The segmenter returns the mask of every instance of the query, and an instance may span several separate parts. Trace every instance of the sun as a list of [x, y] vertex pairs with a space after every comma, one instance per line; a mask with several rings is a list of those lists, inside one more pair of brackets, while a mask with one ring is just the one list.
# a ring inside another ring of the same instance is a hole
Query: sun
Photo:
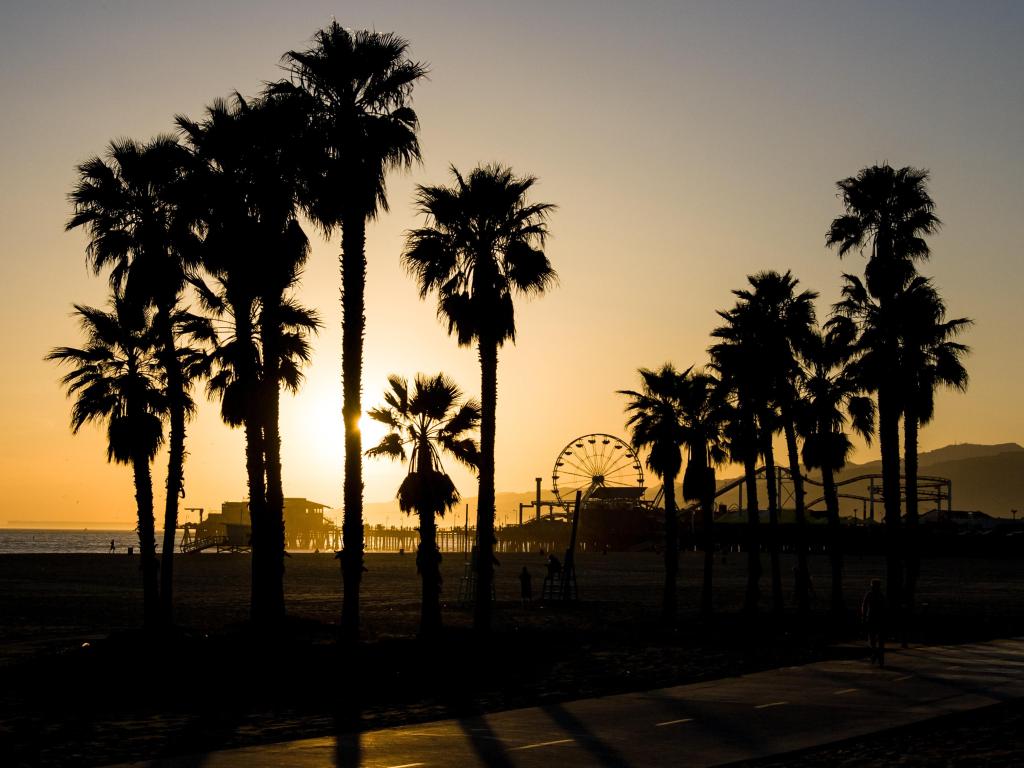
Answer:
[[358, 424], [362, 439], [362, 443], [364, 450], [377, 445], [390, 430], [387, 426], [371, 418], [364, 412], [360, 418]]

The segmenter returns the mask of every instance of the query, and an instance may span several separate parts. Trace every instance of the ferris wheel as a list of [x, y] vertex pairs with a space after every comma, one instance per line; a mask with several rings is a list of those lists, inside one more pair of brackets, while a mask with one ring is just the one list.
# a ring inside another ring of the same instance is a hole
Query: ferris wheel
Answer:
[[559, 502], [566, 507], [573, 503], [576, 491], [585, 493], [594, 488], [643, 488], [643, 471], [638, 457], [630, 446], [614, 435], [595, 433], [581, 436], [568, 443], [558, 455], [552, 473], [552, 488]]

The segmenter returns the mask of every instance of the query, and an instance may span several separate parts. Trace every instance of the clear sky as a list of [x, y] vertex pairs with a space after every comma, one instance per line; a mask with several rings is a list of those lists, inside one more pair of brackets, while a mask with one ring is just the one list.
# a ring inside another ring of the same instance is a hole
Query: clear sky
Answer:
[[[943, 229], [932, 241], [933, 261], [922, 269], [935, 277], [953, 314], [973, 316], [970, 394], [940, 396], [936, 420], [922, 434], [923, 450], [955, 442], [1021, 441], [1024, 436], [1024, 410], [1020, 405], [1024, 212], [1024, 5], [1019, 3], [761, 2], [386, 2], [158, 2], [13, 0], [0, 9], [0, 281], [5, 293], [0, 305], [0, 526], [13, 521], [133, 521], [130, 470], [105, 464], [104, 434], [96, 427], [72, 438], [58, 370], [42, 358], [51, 347], [81, 340], [70, 314], [72, 302], [103, 303], [107, 285], [84, 268], [84, 234], [63, 232], [76, 165], [120, 135], [143, 139], [170, 130], [176, 112], [197, 116], [209, 101], [236, 89], [248, 95], [279, 75], [278, 60], [335, 16], [344, 26], [397, 32], [411, 40], [413, 57], [429, 62], [432, 76], [415, 91], [425, 163], [389, 184], [392, 211], [369, 229], [364, 404], [378, 403], [387, 374], [447, 371], [472, 395], [480, 391], [475, 353], [455, 346], [399, 265], [403, 231], [418, 223], [410, 204], [414, 184], [445, 182], [450, 162], [462, 168], [495, 159], [538, 177], [537, 198], [559, 204], [548, 251], [561, 283], [548, 297], [518, 303], [518, 346], [506, 348], [499, 363], [497, 489], [528, 490], [537, 475], [547, 478], [560, 447], [577, 435], [599, 430], [623, 435], [622, 399], [614, 390], [635, 386], [637, 366], [704, 364], [709, 331], [749, 272], [785, 268], [822, 294], [821, 313], [835, 298], [841, 271], [863, 267], [857, 256], [842, 263], [822, 245], [828, 224], [840, 210], [833, 183], [875, 162], [928, 167]], [[304, 390], [282, 406], [285, 492], [337, 507], [341, 497], [339, 245], [312, 234], [316, 242], [301, 294], [326, 320]], [[216, 405], [204, 402], [189, 430], [185, 506], [213, 507], [246, 494], [241, 433], [220, 425]], [[366, 500], [391, 498], [403, 469], [366, 461]], [[473, 479], [455, 471], [462, 492], [475, 495]]]

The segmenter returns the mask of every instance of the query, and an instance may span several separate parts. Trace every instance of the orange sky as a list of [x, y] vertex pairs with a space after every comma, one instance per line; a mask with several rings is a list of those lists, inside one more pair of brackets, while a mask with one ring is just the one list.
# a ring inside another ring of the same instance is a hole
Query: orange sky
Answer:
[[[862, 268], [856, 257], [843, 263], [822, 246], [829, 221], [840, 211], [833, 182], [877, 161], [928, 167], [943, 228], [924, 271], [935, 276], [953, 314], [973, 316], [970, 393], [940, 396], [936, 421], [922, 434], [922, 450], [954, 442], [1021, 441], [1024, 431], [1018, 384], [1024, 376], [1020, 352], [1022, 262], [1020, 257], [1024, 120], [1020, 5], [992, 3], [974, 7], [867, 4], [825, 10], [817, 4], [696, 4], [518, 3], [510, 7], [477, 3], [176, 3], [168, 7], [119, 2], [41, 3], [0, 11], [0, 85], [6, 118], [0, 125], [0, 277], [7, 293], [0, 305], [3, 363], [0, 381], [0, 525], [48, 521], [132, 523], [131, 471], [106, 464], [102, 431], [91, 428], [73, 439], [56, 367], [41, 360], [50, 347], [79, 342], [70, 304], [104, 302], [105, 284], [84, 269], [82, 233], [63, 233], [75, 166], [117, 136], [147, 137], [170, 129], [174, 113], [199, 114], [205, 103], [234, 89], [250, 94], [278, 75], [279, 54], [299, 46], [334, 13], [347, 26], [394, 30], [411, 39], [413, 55], [431, 63], [431, 77], [414, 95], [422, 123], [423, 166], [390, 182], [391, 213], [370, 227], [364, 404], [378, 403], [387, 374], [447, 371], [471, 394], [479, 392], [477, 357], [453, 343], [399, 265], [403, 231], [417, 223], [410, 206], [413, 184], [446, 182], [446, 167], [496, 160], [540, 177], [537, 197], [558, 204], [549, 251], [561, 283], [548, 297], [518, 304], [518, 345], [504, 350], [499, 365], [497, 488], [528, 491], [537, 475], [547, 478], [560, 447], [578, 434], [599, 431], [624, 435], [620, 388], [635, 386], [638, 366], [703, 364], [716, 308], [726, 307], [748, 272], [791, 268], [804, 285], [822, 292], [821, 312], [834, 299], [841, 271]], [[341, 500], [340, 342], [337, 249], [310, 232], [316, 243], [301, 295], [326, 321], [303, 392], [281, 406], [285, 491], [337, 507]], [[215, 404], [204, 402], [189, 430], [185, 506], [213, 507], [245, 494], [241, 433], [220, 425]], [[391, 498], [404, 470], [382, 462], [366, 461], [366, 500]], [[476, 494], [472, 477], [452, 468], [465, 495]]]

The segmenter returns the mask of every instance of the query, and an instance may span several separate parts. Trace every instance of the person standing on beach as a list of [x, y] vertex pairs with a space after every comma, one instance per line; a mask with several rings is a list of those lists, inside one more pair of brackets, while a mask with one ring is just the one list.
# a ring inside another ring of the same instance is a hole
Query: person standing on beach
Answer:
[[111, 553], [115, 553], [116, 549], [115, 540], [111, 538], [109, 552]]
[[876, 661], [880, 667], [884, 667], [884, 653], [886, 613], [887, 609], [886, 602], [881, 586], [881, 580], [876, 578], [871, 580], [870, 588], [864, 596], [861, 606], [861, 615], [867, 631], [872, 663]]
[[521, 588], [521, 601], [524, 606], [528, 603], [532, 602], [532, 578], [526, 566], [524, 565], [519, 575], [519, 577]]

